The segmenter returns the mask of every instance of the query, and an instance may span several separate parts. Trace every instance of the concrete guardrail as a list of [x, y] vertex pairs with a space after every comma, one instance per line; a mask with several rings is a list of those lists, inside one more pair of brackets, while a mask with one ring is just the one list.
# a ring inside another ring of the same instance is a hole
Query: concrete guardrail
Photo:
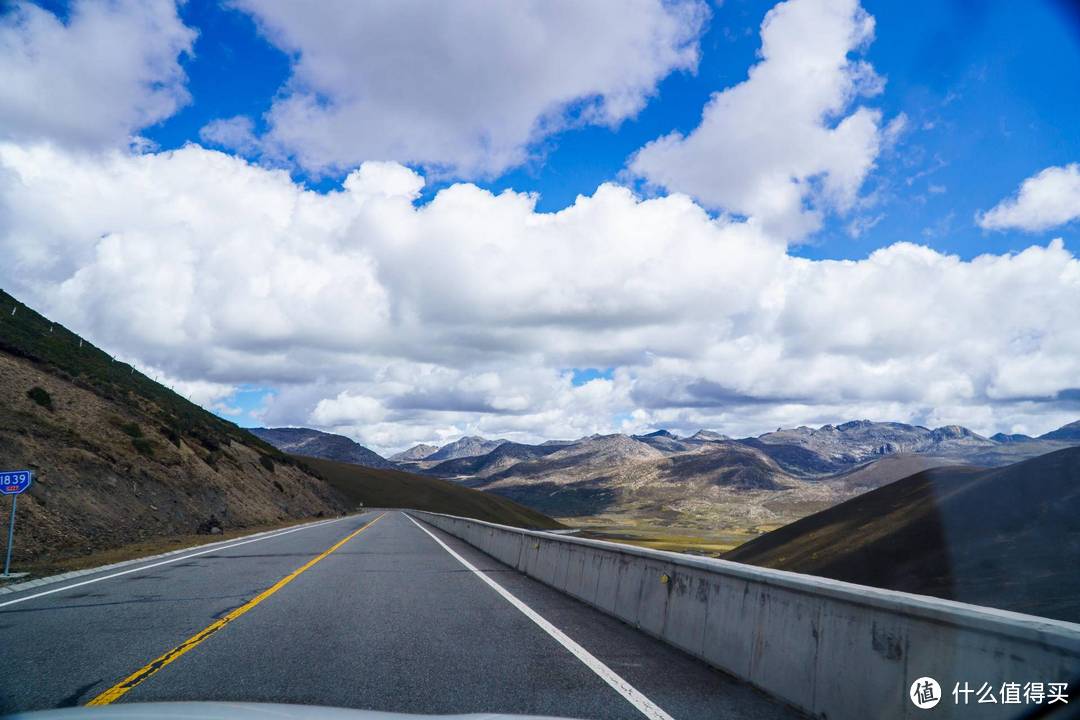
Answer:
[[[409, 511], [412, 515], [464, 541], [505, 564], [675, 646], [813, 716], [835, 720], [936, 717], [1016, 718], [1037, 707], [1000, 703], [1003, 683], [1070, 682], [1071, 710], [1080, 699], [1076, 682], [1080, 669], [1080, 625], [967, 604], [708, 558], [515, 528], [436, 513]], [[917, 708], [908, 697], [912, 682], [927, 675], [940, 683], [942, 700], [931, 710]], [[998, 704], [977, 704], [973, 694], [967, 706], [954, 703], [953, 690], [957, 683], [977, 691], [987, 682], [994, 691]]]

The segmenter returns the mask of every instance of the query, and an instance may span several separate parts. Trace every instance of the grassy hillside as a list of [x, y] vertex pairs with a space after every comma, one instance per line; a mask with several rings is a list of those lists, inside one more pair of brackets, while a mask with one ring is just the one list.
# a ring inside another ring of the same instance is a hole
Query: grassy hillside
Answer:
[[151, 415], [170, 439], [177, 437], [194, 441], [212, 453], [231, 442], [238, 442], [279, 462], [288, 462], [288, 457], [272, 446], [237, 426], [212, 414], [173, 391], [141, 373], [130, 365], [114, 360], [110, 354], [94, 346], [60, 324], [51, 321], [0, 289], [0, 352], [29, 360], [40, 369], [92, 392], [108, 401]]
[[936, 596], [1080, 623], [1080, 469], [1080, 448], [1069, 448], [1002, 468], [944, 467], [919, 472], [754, 539], [723, 556], [727, 559], [874, 586]]
[[272, 525], [315, 516], [340, 513], [348, 504], [330, 485], [297, 466], [294, 460], [243, 430], [215, 416], [122, 363], [0, 291], [0, 461], [2, 468], [32, 468], [37, 476], [31, 490], [20, 496], [14, 560], [15, 567], [57, 565], [70, 559], [163, 538]]
[[298, 456], [297, 460], [312, 469], [352, 502], [371, 507], [410, 508], [450, 514], [513, 526], [536, 529], [556, 529], [564, 526], [542, 514], [499, 496], [467, 488], [445, 480], [395, 470], [377, 469], [322, 459]]

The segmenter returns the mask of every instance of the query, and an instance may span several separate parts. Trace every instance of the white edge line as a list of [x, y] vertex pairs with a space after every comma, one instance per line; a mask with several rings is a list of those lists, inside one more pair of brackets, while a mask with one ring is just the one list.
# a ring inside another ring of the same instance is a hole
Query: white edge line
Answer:
[[650, 720], [674, 720], [669, 715], [601, 661], [519, 599], [489, 577], [456, 552], [409, 514], [404, 513], [413, 523], [430, 537], [452, 556], [567, 649]]
[[146, 570], [184, 560], [217, 551], [225, 550], [260, 541], [275, 538], [295, 532], [341, 521], [348, 518], [335, 518], [330, 520], [306, 524], [270, 535], [264, 534], [228, 545], [215, 544], [210, 548], [180, 556], [172, 557], [168, 559], [89, 579], [61, 587], [35, 593], [10, 600], [0, 602], [0, 608], [87, 585], [129, 574]]

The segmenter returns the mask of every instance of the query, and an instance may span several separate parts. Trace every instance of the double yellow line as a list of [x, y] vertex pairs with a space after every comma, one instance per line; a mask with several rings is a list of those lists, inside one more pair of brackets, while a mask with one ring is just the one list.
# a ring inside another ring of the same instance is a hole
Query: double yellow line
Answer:
[[197, 646], [231, 622], [243, 615], [291, 582], [300, 575], [337, 550], [383, 517], [383, 513], [341, 540], [316, 557], [310, 560], [243, 605], [233, 610], [207, 627], [138, 670], [117, 684], [90, 700], [86, 705], [91, 706], [106, 705], [112, 703], [174, 661]]

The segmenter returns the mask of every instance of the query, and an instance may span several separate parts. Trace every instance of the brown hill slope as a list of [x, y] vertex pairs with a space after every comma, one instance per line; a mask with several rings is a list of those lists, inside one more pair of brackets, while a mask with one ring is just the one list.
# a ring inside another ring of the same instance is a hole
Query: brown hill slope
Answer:
[[308, 457], [297, 457], [301, 461], [314, 470], [353, 503], [361, 503], [368, 507], [409, 508], [439, 512], [520, 527], [539, 529], [557, 529], [563, 526], [555, 520], [503, 497], [464, 487], [446, 480], [395, 470], [370, 468], [353, 464]]
[[855, 494], [875, 489], [925, 470], [940, 467], [953, 466], [961, 464], [945, 458], [910, 454], [885, 455], [879, 459], [860, 465], [851, 470], [841, 472], [823, 479], [828, 484], [843, 488]]
[[1077, 622], [1080, 617], [1080, 448], [1069, 448], [1002, 468], [944, 467], [923, 471], [798, 521], [749, 542], [723, 556], [727, 559], [874, 586], [930, 595]]
[[[0, 291], [0, 468], [31, 468], [37, 473], [33, 487], [19, 498], [14, 564], [56, 560], [155, 538], [206, 531], [215, 525], [226, 529], [272, 524], [288, 520], [338, 513], [349, 507], [348, 501], [323, 480], [298, 467], [292, 459], [243, 430], [211, 414], [103, 352]], [[6, 521], [9, 500], [0, 502], [0, 512]]]

